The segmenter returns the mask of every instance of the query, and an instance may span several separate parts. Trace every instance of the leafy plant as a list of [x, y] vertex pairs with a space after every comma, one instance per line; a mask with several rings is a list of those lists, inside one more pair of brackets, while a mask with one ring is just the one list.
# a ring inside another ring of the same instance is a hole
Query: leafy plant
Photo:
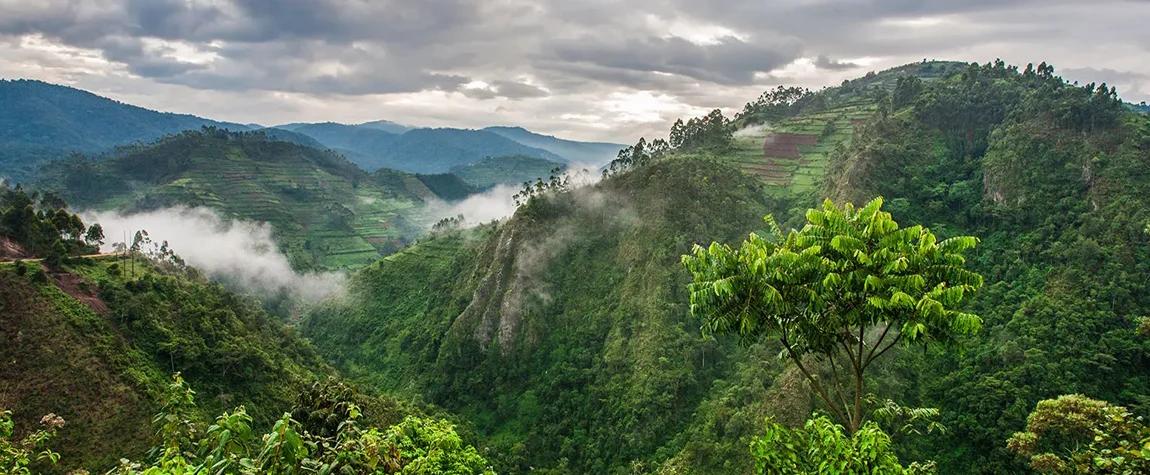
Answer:
[[0, 474], [9, 475], [32, 475], [29, 465], [35, 462], [43, 462], [54, 465], [60, 457], [57, 453], [45, 447], [46, 442], [55, 435], [57, 429], [65, 425], [64, 419], [54, 414], [45, 415], [40, 422], [41, 428], [20, 440], [13, 440], [14, 428], [15, 424], [12, 418], [12, 411], [0, 411]]
[[1125, 408], [1080, 395], [1074, 394], [1041, 401], [1027, 419], [1026, 431], [1015, 433], [1009, 440], [1007, 446], [1010, 450], [1028, 459], [1030, 467], [1040, 473], [1053, 475], [1092, 474], [1122, 475], [1150, 473], [1150, 426], [1144, 425], [1142, 417], [1136, 416]]
[[894, 452], [890, 437], [872, 421], [865, 422], [853, 435], [848, 435], [842, 426], [835, 424], [824, 415], [808, 420], [802, 428], [789, 429], [780, 424], [767, 420], [766, 434], [751, 441], [751, 453], [755, 460], [756, 471], [760, 474], [849, 475], [914, 475], [934, 473], [933, 463], [924, 465], [915, 463], [903, 468]]
[[[770, 240], [753, 233], [737, 250], [714, 242], [707, 248], [698, 246], [681, 260], [695, 279], [689, 286], [692, 313], [704, 320], [704, 332], [737, 335], [744, 344], [753, 344], [765, 338], [777, 339], [826, 405], [852, 435], [862, 428], [865, 418], [866, 369], [898, 344], [926, 346], [933, 343], [950, 345], [980, 329], [981, 318], [955, 309], [970, 293], [982, 285], [982, 277], [964, 268], [963, 252], [975, 246], [977, 238], [957, 237], [938, 242], [933, 233], [919, 225], [901, 229], [888, 213], [881, 211], [881, 197], [858, 209], [849, 203], [839, 208], [827, 199], [822, 208], [808, 211], [806, 226], [785, 236], [769, 215]], [[807, 362], [809, 358], [830, 363], [831, 381], [821, 380]]]

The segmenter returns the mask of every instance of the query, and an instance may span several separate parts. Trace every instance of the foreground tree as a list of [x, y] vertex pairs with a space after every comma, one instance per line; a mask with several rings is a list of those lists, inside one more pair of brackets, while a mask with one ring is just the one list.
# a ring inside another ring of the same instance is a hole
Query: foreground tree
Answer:
[[[976, 237], [957, 237], [938, 242], [934, 234], [921, 226], [902, 228], [882, 208], [882, 198], [877, 198], [858, 210], [849, 203], [839, 208], [828, 199], [821, 209], [808, 210], [806, 226], [785, 236], [769, 215], [766, 220], [772, 230], [769, 239], [753, 234], [737, 249], [713, 242], [707, 249], [696, 245], [692, 255], [683, 255], [683, 262], [695, 280], [689, 287], [692, 313], [703, 320], [704, 332], [739, 335], [742, 344], [751, 344], [766, 338], [777, 339], [830, 411], [852, 435], [860, 431], [867, 417], [865, 392], [867, 368], [897, 345], [955, 344], [962, 336], [976, 333], [982, 324], [980, 317], [954, 309], [983, 283], [981, 276], [964, 268], [963, 252], [976, 246]], [[830, 381], [822, 380], [810, 363], [829, 363]]]
[[436, 475], [493, 475], [485, 460], [473, 446], [465, 444], [448, 421], [407, 416], [402, 422], [383, 431], [359, 426], [360, 409], [352, 400], [354, 389], [334, 381], [317, 384], [302, 394], [293, 413], [285, 413], [274, 425], [270, 432], [261, 437], [253, 431], [251, 418], [242, 406], [221, 415], [204, 431], [190, 417], [195, 408], [194, 393], [178, 374], [164, 393], [162, 410], [153, 420], [162, 443], [153, 450], [149, 462], [141, 463], [125, 460], [108, 475], [168, 475], [209, 473], [219, 475], [373, 474]]
[[934, 473], [934, 464], [902, 466], [893, 450], [891, 438], [873, 421], [867, 422], [852, 436], [847, 436], [841, 426], [822, 416], [807, 421], [803, 428], [789, 429], [777, 423], [769, 422], [765, 435], [751, 441], [751, 453], [756, 462], [756, 472], [760, 474], [855, 475], [911, 475]]
[[1008, 440], [1008, 449], [1027, 458], [1031, 467], [1039, 473], [1055, 475], [1072, 474], [1150, 474], [1150, 427], [1144, 425], [1142, 418], [1135, 416], [1125, 408], [1079, 395], [1065, 395], [1057, 398], [1040, 401], [1027, 419], [1026, 431], [1016, 433]]

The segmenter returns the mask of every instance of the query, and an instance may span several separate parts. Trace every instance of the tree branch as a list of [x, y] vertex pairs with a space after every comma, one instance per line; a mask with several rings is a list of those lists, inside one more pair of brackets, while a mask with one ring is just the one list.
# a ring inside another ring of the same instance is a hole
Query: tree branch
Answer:
[[851, 434], [855, 434], [861, 425], [862, 409], [861, 394], [863, 390], [863, 376], [864, 366], [862, 365], [863, 351], [863, 340], [865, 329], [865, 325], [861, 323], [859, 327], [858, 350], [858, 364], [855, 369], [856, 387], [854, 406], [854, 424], [852, 427]]
[[891, 341], [891, 343], [876, 354], [872, 360], [876, 359], [882, 356], [886, 352], [893, 347], [897, 345], [897, 344], [902, 338], [901, 332], [896, 338]]
[[847, 400], [845, 392], [841, 383], [841, 378], [839, 375], [834, 359], [833, 351], [829, 356], [830, 361], [835, 384], [839, 399], [845, 412], [850, 410], [850, 405]]
[[781, 341], [793, 361], [815, 389], [816, 391], [828, 406], [843, 422], [849, 422], [849, 418], [841, 410], [837, 408], [834, 402], [830, 399], [822, 385], [806, 368], [803, 364], [800, 357], [795, 353], [788, 340], [786, 334], [786, 327], [784, 326]]
[[869, 365], [871, 361], [873, 361], [875, 357], [875, 353], [884, 340], [893, 324], [888, 323], [886, 327], [880, 336], [872, 347], [870, 352], [867, 357], [865, 362], [864, 367]]

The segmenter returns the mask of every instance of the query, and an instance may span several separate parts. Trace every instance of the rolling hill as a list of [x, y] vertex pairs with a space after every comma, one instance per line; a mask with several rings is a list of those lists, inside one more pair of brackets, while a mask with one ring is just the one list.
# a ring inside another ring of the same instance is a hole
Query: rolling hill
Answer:
[[485, 157], [496, 156], [523, 155], [556, 162], [567, 162], [564, 158], [546, 150], [528, 146], [494, 133], [478, 130], [443, 128], [436, 129], [424, 128], [405, 130], [397, 134], [384, 129], [399, 130], [395, 127], [372, 123], [365, 125], [349, 125], [334, 123], [290, 124], [279, 128], [310, 136], [325, 146], [344, 154], [350, 160], [366, 170], [373, 171], [382, 168], [388, 168], [415, 173], [446, 173], [453, 167], [471, 164]]
[[288, 127], [280, 126], [272, 129], [283, 129], [312, 138], [323, 146], [337, 151], [344, 155], [351, 161], [365, 170], [374, 171], [386, 167], [387, 162], [386, 155], [396, 141], [398, 136], [392, 133], [377, 129], [328, 122], [312, 124], [292, 124]]
[[527, 146], [543, 149], [560, 156], [570, 163], [599, 167], [614, 159], [619, 151], [627, 145], [598, 142], [580, 142], [562, 139], [552, 136], [533, 133], [521, 127], [501, 127], [487, 127], [482, 130], [492, 132], [515, 141]]
[[379, 120], [375, 121], [367, 122], [360, 124], [356, 127], [379, 130], [395, 134], [401, 134], [415, 128], [413, 127], [385, 120]]
[[0, 80], [0, 173], [16, 181], [25, 180], [33, 176], [41, 164], [51, 160], [60, 159], [70, 152], [92, 154], [110, 151], [115, 147], [140, 142], [151, 142], [163, 136], [208, 126], [247, 131], [246, 125], [219, 122], [189, 115], [158, 112], [122, 103], [78, 89], [32, 80]]
[[513, 155], [511, 156], [487, 157], [471, 164], [452, 167], [451, 173], [472, 185], [481, 188], [487, 188], [502, 184], [518, 186], [526, 182], [534, 182], [538, 179], [547, 180], [553, 171], [557, 169], [561, 172], [566, 169], [567, 165], [560, 163], [523, 155]]
[[49, 165], [39, 186], [56, 191], [79, 208], [139, 211], [178, 206], [206, 206], [229, 218], [271, 223], [282, 250], [296, 268], [352, 268], [363, 266], [409, 243], [429, 226], [421, 212], [424, 201], [434, 199], [457, 199], [472, 189], [452, 175], [422, 176], [384, 169], [368, 174], [336, 153], [271, 139], [263, 132], [234, 133], [218, 129], [208, 129], [169, 136], [153, 144], [123, 149], [117, 156], [101, 161], [77, 158]]

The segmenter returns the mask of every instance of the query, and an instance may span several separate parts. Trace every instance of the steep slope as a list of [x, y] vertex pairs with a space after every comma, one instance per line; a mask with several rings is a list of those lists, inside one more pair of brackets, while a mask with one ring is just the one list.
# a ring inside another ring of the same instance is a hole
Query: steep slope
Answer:
[[601, 166], [614, 159], [619, 151], [627, 145], [598, 142], [580, 142], [556, 138], [552, 136], [534, 133], [520, 127], [512, 127], [498, 126], [496, 127], [488, 127], [483, 130], [495, 133], [530, 147], [546, 150], [564, 158], [567, 162], [588, 165], [595, 167]]
[[937, 458], [944, 473], [1018, 473], [1021, 469], [1005, 448], [1005, 439], [1025, 424], [1025, 417], [1039, 400], [1076, 392], [1126, 405], [1140, 415], [1150, 415], [1150, 341], [1144, 333], [1146, 308], [1150, 308], [1150, 241], [1145, 233], [1150, 216], [1150, 119], [1126, 111], [1114, 93], [1103, 86], [1070, 87], [1044, 65], [1022, 71], [998, 63], [968, 67], [960, 74], [892, 98], [829, 165], [828, 192], [846, 198], [885, 195], [897, 219], [924, 223], [942, 235], [969, 234], [981, 237], [983, 245], [971, 266], [986, 277], [986, 287], [975, 299], [971, 309], [984, 318], [984, 330], [963, 355], [946, 355], [940, 362], [905, 354], [901, 362], [917, 385], [908, 385], [904, 400], [939, 407], [951, 432], [912, 448]]
[[[1145, 232], [1150, 216], [1150, 119], [1125, 110], [1111, 90], [1068, 86], [1045, 65], [1023, 71], [998, 62], [984, 66], [922, 62], [878, 73], [775, 107], [749, 107], [729, 128], [741, 131], [727, 147], [681, 148], [636, 164], [593, 187], [530, 200], [507, 224], [432, 238], [359, 272], [347, 299], [328, 302], [305, 320], [303, 330], [332, 362], [368, 384], [398, 394], [421, 395], [470, 417], [500, 453], [503, 473], [548, 468], [554, 473], [754, 473], [747, 443], [770, 415], [795, 425], [819, 408], [792, 369], [773, 358], [780, 349], [772, 343], [737, 350], [732, 341], [698, 338], [698, 322], [690, 319], [678, 256], [693, 243], [734, 242], [762, 226], [759, 216], [773, 211], [785, 227], [803, 222], [802, 211], [827, 196], [861, 202], [882, 194], [900, 224], [924, 223], [942, 238], [971, 233], [983, 241], [969, 264], [987, 278], [969, 309], [985, 318], [983, 331], [961, 352], [897, 352], [884, 360], [867, 392], [913, 407], [940, 407], [947, 434], [901, 437], [897, 447], [905, 460], [937, 460], [942, 474], [1024, 474], [1025, 468], [1005, 450], [1006, 440], [1039, 400], [1075, 391], [1121, 404], [1146, 417], [1150, 403], [1150, 341], [1146, 337], [1150, 289], [1150, 243]], [[747, 130], [759, 113], [771, 115], [770, 127]], [[409, 275], [427, 276], [417, 283], [403, 278]]]
[[372, 177], [335, 153], [272, 140], [262, 133], [232, 133], [221, 130], [205, 130], [172, 136], [151, 145], [125, 150], [117, 157], [100, 162], [78, 159], [52, 164], [42, 183], [44, 188], [56, 190], [78, 208], [114, 209], [137, 211], [179, 206], [212, 208], [225, 217], [271, 223], [282, 250], [296, 268], [360, 267], [407, 244], [424, 230], [422, 206], [426, 200], [439, 198], [418, 176], [393, 171], [379, 172], [391, 176], [388, 180]]
[[538, 179], [547, 180], [554, 169], [565, 170], [567, 165], [524, 155], [487, 157], [471, 164], [452, 167], [451, 173], [476, 187], [487, 188], [502, 184], [518, 186], [525, 182], [534, 182]]
[[64, 473], [79, 467], [100, 474], [117, 464], [119, 457], [140, 458], [152, 444], [151, 417], [161, 406], [158, 397], [174, 372], [180, 372], [193, 388], [204, 414], [214, 415], [238, 405], [246, 405], [258, 424], [264, 427], [290, 407], [302, 387], [331, 370], [317, 358], [310, 345], [283, 324], [269, 318], [254, 301], [226, 291], [189, 271], [160, 268], [142, 259], [132, 263], [113, 257], [81, 261], [66, 269], [42, 269], [39, 263], [0, 263], [0, 387], [0, 408], [13, 410], [18, 432], [32, 429], [43, 414], [54, 413], [68, 421], [50, 445], [64, 457], [52, 473]]
[[[679, 257], [694, 243], [714, 238], [729, 240], [760, 227], [769, 207], [758, 183], [732, 167], [709, 159], [669, 160], [568, 194], [533, 200], [505, 224], [458, 235], [435, 237], [357, 273], [347, 299], [330, 302], [307, 317], [303, 330], [337, 366], [377, 388], [402, 394], [420, 393], [474, 421], [498, 451], [519, 454], [503, 461], [507, 473], [564, 466], [573, 473], [613, 473], [636, 462], [651, 465], [658, 450], [680, 432], [714, 381], [730, 371], [727, 343], [699, 339], [688, 312]], [[419, 280], [403, 278], [407, 275], [426, 276]]]
[[122, 103], [74, 88], [32, 80], [0, 80], [0, 173], [16, 180], [23, 180], [33, 175], [41, 164], [49, 160], [63, 158], [68, 152], [93, 153], [108, 151], [117, 146], [141, 142], [151, 142], [163, 136], [208, 126], [229, 128], [233, 130], [247, 130], [248, 126], [213, 121], [189, 115], [158, 112]]

